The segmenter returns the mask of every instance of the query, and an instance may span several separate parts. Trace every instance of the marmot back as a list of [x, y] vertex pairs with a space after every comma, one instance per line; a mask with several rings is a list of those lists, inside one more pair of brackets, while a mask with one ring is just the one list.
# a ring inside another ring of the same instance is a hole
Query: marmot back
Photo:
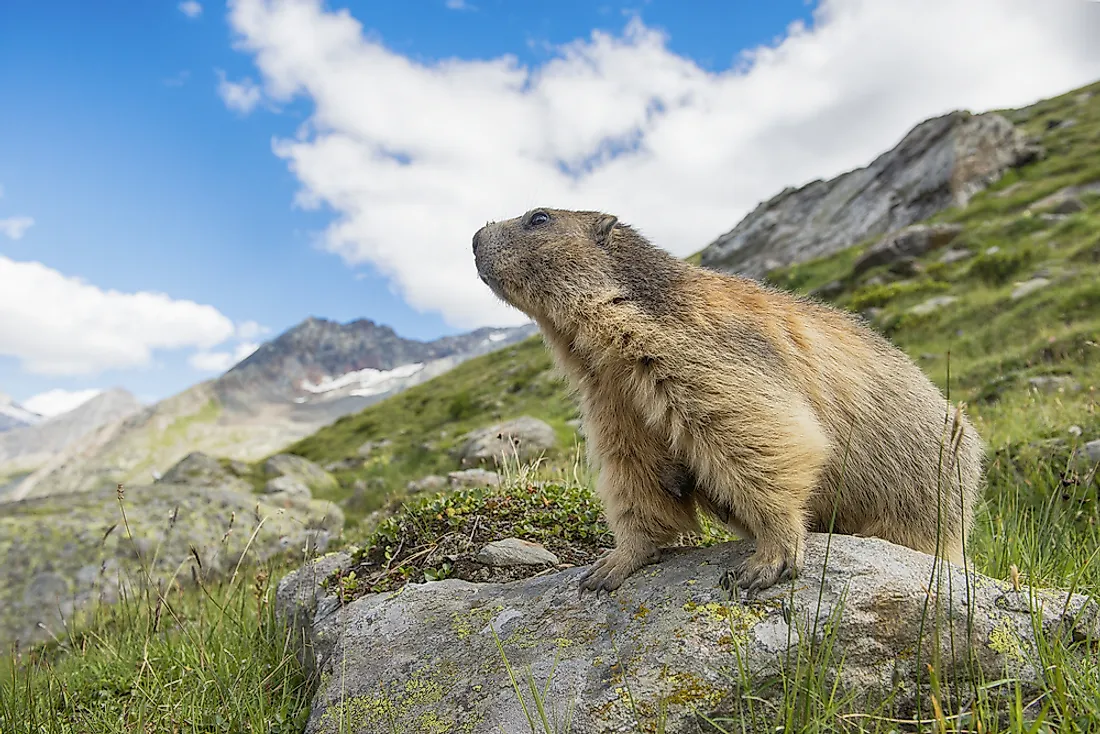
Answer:
[[591, 461], [599, 470], [597, 488], [616, 539], [616, 548], [596, 562], [582, 579], [582, 588], [611, 591], [643, 564], [658, 560], [660, 547], [697, 528], [697, 510], [706, 511], [756, 543], [755, 553], [729, 577], [741, 586], [756, 590], [797, 575], [807, 529], [874, 536], [961, 563], [982, 483], [983, 444], [970, 423], [906, 355], [849, 313], [739, 277], [709, 271], [673, 258], [613, 216], [596, 212], [537, 209], [511, 220], [489, 224], [474, 234], [473, 247], [479, 275], [499, 297], [533, 317], [579, 395]]

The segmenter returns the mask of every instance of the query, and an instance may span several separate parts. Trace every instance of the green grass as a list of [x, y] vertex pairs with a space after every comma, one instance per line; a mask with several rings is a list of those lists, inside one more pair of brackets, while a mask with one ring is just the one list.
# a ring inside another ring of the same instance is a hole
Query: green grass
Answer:
[[[1048, 149], [1047, 158], [1009, 174], [962, 209], [948, 210], [932, 219], [964, 226], [953, 247], [967, 247], [975, 256], [946, 266], [928, 253], [921, 274], [904, 279], [881, 268], [853, 277], [852, 263], [870, 243], [865, 241], [832, 256], [774, 271], [768, 280], [803, 294], [834, 280], [844, 285], [833, 301], [852, 310], [877, 308], [872, 322], [918, 362], [954, 400], [963, 400], [990, 449], [988, 487], [970, 550], [976, 569], [995, 577], [1100, 596], [1100, 481], [1071, 458], [1079, 439], [1100, 438], [1100, 197], [1085, 197], [1086, 210], [1055, 221], [1027, 211], [1031, 204], [1065, 186], [1100, 180], [1100, 84], [1092, 101], [1077, 105], [1077, 91], [1009, 114]], [[478, 542], [509, 534], [538, 540], [583, 560], [609, 541], [587, 477], [570, 471], [576, 435], [567, 424], [576, 411], [538, 338], [477, 359], [335, 424], [288, 448], [321, 464], [354, 457], [364, 442], [388, 440], [363, 466], [336, 472], [341, 486], [324, 499], [342, 501], [352, 520], [384, 507], [391, 517], [350, 530], [358, 543], [356, 575], [339, 579], [346, 596], [453, 573], [424, 555], [449, 534], [477, 534]], [[301, 731], [313, 685], [292, 655], [287, 631], [272, 617], [271, 588], [283, 565], [250, 570], [220, 584], [132, 596], [126, 603], [98, 610], [80, 632], [0, 663], [0, 732], [212, 731]], [[971, 706], [951, 706], [951, 673], [932, 666], [938, 692], [922, 702], [922, 723], [893, 721], [888, 700], [875, 706], [833, 692], [824, 671], [836, 661], [826, 633], [823, 644], [792, 649], [797, 665], [780, 680], [761, 681], [732, 665], [728, 714], [714, 720], [715, 730], [864, 731], [937, 730], [1000, 732], [1082, 732], [1100, 729], [1100, 669], [1058, 641], [1040, 650], [1045, 677], [1031, 699], [1010, 685], [980, 687]], [[404, 501], [407, 481], [459, 467], [450, 453], [466, 431], [524, 414], [547, 420], [558, 431], [563, 449], [550, 455], [546, 473], [520, 473], [499, 490], [474, 490]], [[509, 669], [516, 694], [527, 703], [533, 731], [563, 731], [545, 712], [568, 703], [539, 700], [546, 684]], [[1042, 393], [1030, 387], [1029, 377], [1070, 376], [1078, 389]], [[1052, 285], [1017, 301], [1010, 298], [1016, 282], [1041, 273]], [[909, 309], [933, 295], [951, 295], [958, 300], [932, 313], [916, 316]], [[638, 711], [637, 731], [661, 731], [660, 708]], [[1053, 118], [1073, 118], [1076, 125], [1046, 130]]]
[[314, 685], [292, 652], [296, 649], [290, 632], [274, 615], [275, 580], [297, 562], [285, 557], [257, 567], [237, 569], [228, 580], [204, 581], [200, 572], [185, 584], [148, 577], [148, 567], [127, 581], [134, 586], [117, 603], [94, 606], [78, 625], [47, 643], [22, 652], [0, 655], [0, 733], [83, 734], [94, 732], [263, 732], [287, 734], [303, 730]]

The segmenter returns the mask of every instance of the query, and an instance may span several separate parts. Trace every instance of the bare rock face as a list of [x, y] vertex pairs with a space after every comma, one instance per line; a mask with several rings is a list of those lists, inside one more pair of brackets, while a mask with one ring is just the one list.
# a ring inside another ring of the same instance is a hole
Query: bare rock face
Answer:
[[906, 227], [951, 206], [964, 206], [972, 196], [1000, 178], [1007, 169], [1034, 161], [1043, 153], [999, 113], [976, 115], [958, 111], [922, 122], [910, 131], [895, 148], [881, 155], [870, 164], [827, 181], [816, 181], [797, 189], [789, 188], [757, 207], [733, 229], [702, 250], [701, 263], [710, 268], [761, 278], [769, 269], [827, 255], [871, 237]]
[[[1039, 640], [1095, 641], [1100, 630], [1097, 605], [1082, 595], [1022, 588], [933, 560], [931, 556], [872, 538], [811, 535], [801, 578], [746, 600], [731, 600], [719, 583], [725, 573], [753, 551], [751, 542], [729, 543], [706, 548], [668, 550], [661, 561], [638, 572], [611, 596], [577, 596], [578, 568], [503, 584], [477, 584], [453, 579], [408, 586], [395, 593], [368, 595], [344, 606], [320, 589], [325, 575], [349, 563], [347, 554], [327, 557], [284, 578], [278, 589], [277, 612], [297, 626], [303, 660], [321, 675], [306, 732], [424, 731], [425, 722], [436, 722], [436, 730], [481, 733], [530, 731], [524, 709], [535, 711], [525, 676], [529, 669], [554, 722], [571, 708], [573, 731], [604, 733], [647, 730], [664, 708], [666, 734], [709, 732], [702, 716], [741, 732], [745, 700], [738, 671], [747, 671], [755, 681], [752, 704], [766, 725], [783, 685], [768, 687], [766, 681], [799, 665], [799, 651], [828, 640], [832, 653], [818, 664], [839, 698], [853, 693], [856, 706], [894, 694], [893, 713], [909, 717], [918, 693], [928, 691], [928, 663], [938, 655], [943, 705], [952, 706], [951, 691], [973, 691], [968, 681], [1018, 679], [1026, 698], [1041, 674], [1033, 657]], [[524, 701], [512, 685], [504, 658], [518, 679]]]

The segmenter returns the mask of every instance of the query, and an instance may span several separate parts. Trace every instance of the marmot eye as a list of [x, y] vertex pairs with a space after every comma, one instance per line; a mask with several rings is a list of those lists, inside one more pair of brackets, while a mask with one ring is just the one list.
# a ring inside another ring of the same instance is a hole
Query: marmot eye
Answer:
[[530, 219], [530, 226], [539, 226], [548, 222], [550, 218], [545, 212], [540, 211], [533, 214]]

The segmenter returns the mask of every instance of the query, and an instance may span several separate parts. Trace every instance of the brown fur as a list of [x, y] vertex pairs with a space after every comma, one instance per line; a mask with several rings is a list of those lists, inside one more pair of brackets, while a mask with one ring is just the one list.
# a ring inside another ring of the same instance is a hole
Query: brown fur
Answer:
[[642, 565], [658, 560], [660, 547], [697, 528], [697, 508], [709, 513], [756, 542], [755, 552], [730, 578], [751, 591], [797, 575], [807, 530], [874, 536], [960, 563], [982, 482], [983, 448], [971, 424], [903, 353], [850, 314], [749, 280], [694, 267], [655, 247], [632, 228], [603, 213], [539, 209], [514, 219], [485, 225], [472, 240], [479, 274], [497, 295], [533, 318], [579, 394], [591, 462], [600, 470], [597, 484], [617, 545], [582, 577], [582, 588], [611, 591]]

